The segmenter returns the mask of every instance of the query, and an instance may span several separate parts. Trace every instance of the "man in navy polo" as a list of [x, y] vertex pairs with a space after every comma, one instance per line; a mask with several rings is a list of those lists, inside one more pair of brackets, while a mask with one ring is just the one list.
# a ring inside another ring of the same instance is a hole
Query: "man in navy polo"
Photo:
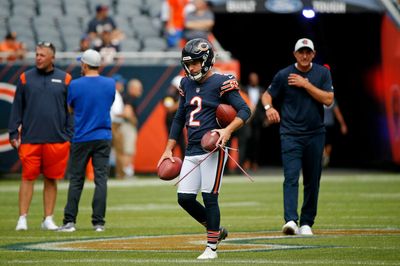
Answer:
[[[267, 118], [270, 123], [280, 123], [281, 149], [284, 174], [283, 192], [284, 196], [284, 215], [285, 223], [282, 229], [283, 233], [289, 235], [299, 234], [304, 235], [312, 235], [312, 228], [317, 212], [317, 206], [322, 166], [321, 161], [325, 139], [324, 114], [323, 105], [331, 106], [334, 96], [331, 77], [328, 69], [312, 62], [316, 54], [313, 42], [305, 37], [296, 41], [294, 52], [296, 63], [288, 66], [277, 73], [268, 89], [262, 96], [262, 100]], [[298, 194], [300, 169], [303, 173], [304, 197], [299, 220], [298, 211]], [[280, 113], [272, 105], [273, 101], [279, 100], [281, 105]]]

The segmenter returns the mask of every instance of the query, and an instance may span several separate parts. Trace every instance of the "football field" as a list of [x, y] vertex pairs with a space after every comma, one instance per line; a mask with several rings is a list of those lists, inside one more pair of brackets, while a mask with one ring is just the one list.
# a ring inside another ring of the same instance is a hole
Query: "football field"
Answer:
[[[15, 231], [18, 214], [18, 180], [0, 180], [1, 217], [0, 222], [0, 265], [192, 265], [203, 264], [226, 265], [400, 265], [400, 174], [395, 173], [344, 171], [325, 171], [322, 176], [318, 215], [313, 228], [315, 235], [310, 237], [284, 236], [280, 231], [283, 224], [282, 176], [280, 171], [265, 169], [262, 174], [254, 175], [254, 183], [242, 175], [229, 175], [224, 177], [220, 196], [221, 224], [229, 230], [229, 237], [219, 245], [218, 259], [211, 261], [199, 261], [195, 258], [204, 251], [206, 235], [203, 228], [181, 209], [176, 202], [176, 180], [168, 182], [159, 180], [156, 176], [141, 176], [134, 180], [109, 180], [106, 228], [105, 232], [94, 232], [91, 226], [91, 201], [94, 185], [87, 180], [81, 199], [76, 232], [71, 233], [44, 231], [40, 229], [43, 212], [42, 201], [42, 180], [37, 181], [28, 219], [28, 231]], [[67, 194], [68, 182], [63, 180], [60, 184], [55, 214], [56, 224], [61, 224]]]

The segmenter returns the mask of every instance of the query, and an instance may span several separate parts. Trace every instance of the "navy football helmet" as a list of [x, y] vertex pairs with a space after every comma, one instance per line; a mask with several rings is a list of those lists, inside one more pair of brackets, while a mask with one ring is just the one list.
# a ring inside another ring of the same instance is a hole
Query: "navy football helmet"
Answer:
[[[200, 81], [207, 73], [212, 68], [215, 61], [214, 54], [211, 44], [207, 40], [200, 38], [196, 38], [188, 41], [182, 51], [181, 63], [185, 71], [187, 76], [193, 80]], [[193, 75], [191, 74], [189, 69], [186, 64], [195, 60], [201, 60], [201, 71]]]

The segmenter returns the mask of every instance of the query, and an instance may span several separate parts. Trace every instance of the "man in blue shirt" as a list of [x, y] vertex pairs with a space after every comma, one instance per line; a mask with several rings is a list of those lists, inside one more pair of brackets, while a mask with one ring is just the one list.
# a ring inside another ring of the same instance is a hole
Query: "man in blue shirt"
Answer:
[[110, 110], [115, 97], [115, 82], [113, 78], [104, 77], [99, 75], [99, 68], [101, 61], [101, 56], [97, 51], [90, 49], [85, 51], [80, 59], [83, 77], [73, 80], [70, 85], [67, 98], [69, 111], [74, 114], [74, 135], [71, 145], [69, 167], [70, 182], [69, 186], [67, 203], [64, 212], [63, 226], [58, 231], [71, 232], [75, 231], [76, 217], [78, 213], [78, 206], [85, 179], [85, 173], [86, 165], [91, 157], [94, 170], [95, 180], [95, 190], [92, 205], [93, 210], [92, 217], [92, 223], [95, 231], [104, 231], [107, 190], [107, 181], [109, 173], [109, 159], [112, 139]]
[[[283, 190], [284, 194], [284, 214], [285, 224], [282, 229], [283, 233], [290, 235], [298, 234], [307, 235], [312, 235], [312, 228], [316, 216], [321, 173], [322, 168], [321, 163], [325, 138], [324, 115], [323, 105], [331, 105], [334, 97], [331, 76], [328, 69], [312, 62], [316, 54], [312, 40], [304, 38], [297, 41], [294, 51], [295, 63], [279, 71], [275, 76], [270, 86], [262, 96], [262, 100], [267, 118], [270, 123], [280, 123], [281, 147], [284, 176]], [[300, 220], [297, 211], [299, 178], [301, 168], [303, 172], [304, 199], [301, 211]], [[281, 108], [280, 113], [272, 106], [272, 99], [281, 99]], [[301, 227], [298, 228], [298, 221]]]

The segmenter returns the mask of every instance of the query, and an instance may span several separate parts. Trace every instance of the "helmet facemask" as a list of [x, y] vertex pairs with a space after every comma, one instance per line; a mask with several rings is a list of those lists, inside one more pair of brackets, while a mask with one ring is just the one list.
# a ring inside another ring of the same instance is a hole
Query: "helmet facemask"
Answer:
[[[207, 40], [201, 39], [193, 39], [186, 44], [182, 51], [182, 58], [181, 62], [187, 76], [191, 79], [195, 81], [200, 81], [211, 69], [215, 61], [214, 57], [214, 53], [211, 46]], [[201, 63], [201, 71], [195, 75], [191, 74], [189, 69], [186, 64], [195, 60], [199, 60]]]

